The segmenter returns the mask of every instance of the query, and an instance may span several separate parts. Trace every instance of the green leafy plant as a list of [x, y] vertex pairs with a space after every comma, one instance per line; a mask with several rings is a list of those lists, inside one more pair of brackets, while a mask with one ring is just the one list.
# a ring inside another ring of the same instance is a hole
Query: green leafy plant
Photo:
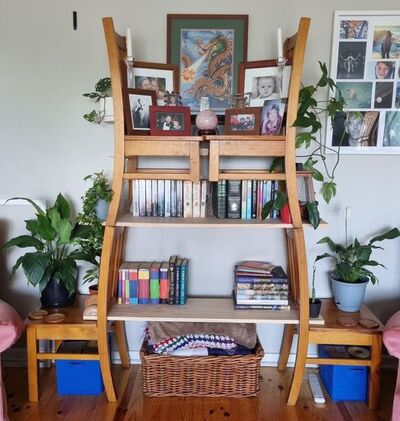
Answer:
[[[335, 83], [328, 75], [327, 69], [324, 63], [319, 62], [321, 73], [320, 78], [316, 84], [304, 86], [300, 89], [299, 96], [299, 106], [296, 119], [293, 125], [298, 129], [296, 136], [296, 148], [304, 148], [311, 151], [303, 155], [296, 155], [300, 158], [306, 158], [303, 166], [305, 171], [311, 171], [313, 178], [317, 181], [322, 183], [321, 192], [322, 196], [327, 203], [336, 195], [336, 190], [335, 175], [340, 159], [340, 148], [330, 148], [325, 146], [322, 137], [322, 119], [328, 116], [332, 125], [335, 114], [339, 112], [343, 112], [345, 105], [345, 101]], [[263, 219], [266, 218], [272, 209], [281, 210], [285, 203], [287, 203], [287, 194], [283, 191], [279, 191], [264, 205], [263, 214]], [[305, 204], [310, 222], [314, 228], [318, 227], [320, 220], [318, 208], [318, 202], [310, 202]], [[280, 157], [273, 160], [269, 171], [283, 171], [284, 165], [283, 158]], [[327, 164], [324, 148], [329, 149], [335, 156], [331, 167]], [[330, 94], [329, 100], [317, 100], [321, 89], [325, 89], [328, 87]], [[323, 173], [316, 168], [322, 164]]]
[[96, 83], [95, 88], [95, 92], [85, 93], [82, 95], [89, 98], [97, 103], [103, 102], [102, 106], [100, 107], [99, 111], [94, 110], [94, 109], [90, 112], [83, 115], [84, 119], [90, 122], [94, 122], [100, 124], [104, 120], [105, 114], [105, 98], [111, 96], [111, 78], [107, 77], [106, 78], [102, 78]]
[[103, 200], [107, 203], [110, 203], [112, 198], [112, 189], [103, 171], [95, 173], [85, 176], [84, 181], [90, 180], [92, 184], [82, 197], [83, 203], [83, 207], [82, 212], [78, 214], [78, 222], [81, 229], [85, 230], [85, 236], [79, 239], [79, 247], [82, 252], [91, 256], [95, 267], [88, 269], [83, 279], [84, 282], [92, 282], [98, 278], [99, 262], [102, 250], [104, 231], [103, 221], [97, 215], [96, 210], [96, 206], [99, 200]]
[[374, 284], [378, 281], [377, 277], [367, 267], [384, 266], [376, 261], [371, 259], [371, 254], [374, 249], [384, 249], [374, 244], [384, 240], [394, 239], [400, 236], [400, 232], [398, 228], [392, 228], [384, 233], [374, 237], [366, 244], [362, 245], [356, 237], [352, 243], [348, 244], [347, 237], [347, 228], [346, 231], [346, 240], [345, 245], [337, 244], [327, 236], [318, 241], [318, 244], [327, 244], [332, 253], [325, 253], [316, 257], [315, 262], [325, 258], [333, 258], [335, 263], [334, 272], [334, 277], [342, 282], [351, 283], [363, 282], [366, 278]]
[[76, 291], [77, 281], [77, 260], [85, 260], [93, 263], [92, 257], [78, 248], [77, 244], [84, 232], [78, 228], [72, 220], [70, 205], [60, 192], [53, 206], [43, 211], [35, 202], [28, 198], [16, 197], [8, 200], [26, 200], [36, 209], [36, 218], [25, 221], [29, 235], [23, 235], [13, 238], [3, 245], [2, 249], [6, 250], [14, 246], [22, 248], [34, 248], [35, 252], [28, 252], [19, 258], [12, 269], [12, 276], [21, 265], [29, 284], [30, 283], [42, 291], [53, 277], [57, 282], [64, 284], [70, 295]]

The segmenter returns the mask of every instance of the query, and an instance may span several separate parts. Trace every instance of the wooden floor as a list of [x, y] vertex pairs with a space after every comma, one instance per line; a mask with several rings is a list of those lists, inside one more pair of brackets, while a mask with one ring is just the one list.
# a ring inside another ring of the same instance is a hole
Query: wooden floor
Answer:
[[141, 384], [140, 366], [134, 366], [125, 370], [116, 365], [113, 370], [120, 402], [110, 405], [103, 394], [99, 396], [58, 396], [56, 392], [54, 369], [40, 369], [40, 402], [36, 404], [27, 401], [27, 377], [25, 368], [4, 368], [3, 373], [7, 389], [10, 421], [53, 421], [60, 420], [83, 421], [101, 420], [108, 421], [257, 421], [303, 421], [322, 420], [347, 421], [390, 420], [396, 373], [392, 371], [383, 371], [382, 377], [380, 410], [373, 412], [369, 410], [364, 402], [333, 403], [328, 397], [326, 404], [314, 404], [308, 384], [304, 382], [298, 402], [295, 407], [287, 407], [285, 403], [291, 372], [290, 368], [284, 373], [279, 373], [275, 368], [265, 367], [261, 369], [262, 378], [260, 395], [255, 398], [147, 398], [142, 395]]

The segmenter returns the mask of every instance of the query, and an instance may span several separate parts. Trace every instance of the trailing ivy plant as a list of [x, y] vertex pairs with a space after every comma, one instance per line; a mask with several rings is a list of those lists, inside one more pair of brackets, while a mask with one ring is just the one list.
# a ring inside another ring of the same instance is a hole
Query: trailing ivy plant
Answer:
[[79, 241], [79, 245], [82, 252], [91, 256], [94, 263], [94, 267], [87, 270], [83, 278], [83, 282], [91, 282], [98, 278], [99, 262], [102, 250], [104, 231], [103, 221], [97, 216], [96, 209], [96, 205], [99, 200], [103, 200], [110, 204], [113, 192], [109, 183], [103, 171], [85, 176], [84, 181], [92, 181], [91, 187], [87, 190], [82, 198], [83, 202], [83, 208], [81, 213], [79, 213], [77, 219], [80, 226], [86, 229], [86, 233], [85, 237]]
[[106, 78], [102, 78], [96, 83], [95, 88], [95, 92], [85, 93], [82, 95], [95, 101], [96, 103], [103, 102], [102, 107], [97, 111], [93, 109], [90, 113], [83, 114], [84, 119], [90, 122], [94, 122], [100, 124], [104, 120], [105, 114], [105, 98], [111, 96], [111, 78], [107, 77]]
[[[316, 84], [304, 86], [299, 90], [299, 106], [296, 119], [293, 125], [299, 129], [296, 135], [296, 148], [302, 147], [311, 152], [296, 156], [307, 159], [303, 165], [304, 170], [311, 172], [314, 179], [323, 184], [320, 191], [327, 204], [336, 194], [335, 174], [340, 160], [340, 147], [332, 148], [325, 146], [322, 137], [322, 121], [327, 115], [332, 125], [336, 113], [343, 112], [345, 105], [345, 101], [340, 91], [333, 80], [329, 77], [325, 63], [318, 62], [322, 75]], [[287, 202], [287, 195], [285, 191], [276, 191], [270, 201], [265, 204], [262, 211], [262, 219], [266, 218], [273, 209], [280, 211]], [[316, 229], [321, 221], [318, 209], [318, 202], [314, 201], [305, 203], [310, 223]], [[284, 171], [284, 159], [280, 157], [273, 160], [269, 171]], [[328, 87], [330, 96], [328, 100], [322, 101], [316, 99], [320, 90]], [[336, 158], [330, 167], [326, 161], [324, 149], [331, 151]], [[322, 172], [317, 169], [317, 165], [322, 165]]]

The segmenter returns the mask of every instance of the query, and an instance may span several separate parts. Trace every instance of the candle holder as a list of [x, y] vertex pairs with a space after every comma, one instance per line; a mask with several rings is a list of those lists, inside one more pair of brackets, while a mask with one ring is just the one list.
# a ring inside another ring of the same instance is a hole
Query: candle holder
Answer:
[[127, 68], [127, 82], [128, 88], [134, 88], [134, 74], [133, 67], [132, 67], [135, 61], [134, 57], [130, 56], [131, 57], [126, 57], [123, 59], [125, 64]]
[[285, 66], [287, 62], [287, 59], [284, 57], [279, 57], [276, 59], [278, 70], [278, 72], [276, 77], [278, 92], [280, 98], [282, 97], [283, 83], [283, 74]]

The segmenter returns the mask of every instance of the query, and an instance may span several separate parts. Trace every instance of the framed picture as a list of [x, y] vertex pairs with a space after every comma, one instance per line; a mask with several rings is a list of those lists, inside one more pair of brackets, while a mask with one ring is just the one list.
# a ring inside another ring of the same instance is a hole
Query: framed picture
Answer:
[[226, 109], [225, 118], [224, 134], [249, 135], [255, 135], [259, 134], [260, 126], [260, 120], [261, 108], [257, 107], [249, 107], [245, 108], [236, 108]]
[[287, 98], [290, 80], [291, 70], [291, 62], [289, 59], [283, 71], [281, 86], [279, 88], [278, 68], [275, 60], [259, 60], [261, 61], [243, 62], [239, 64], [239, 77], [238, 92], [251, 93], [250, 106], [263, 106], [265, 100], [283, 98]]
[[127, 134], [150, 134], [150, 106], [157, 104], [156, 95], [156, 90], [134, 89], [130, 89], [128, 88], [123, 91], [124, 110]]
[[263, 99], [264, 103], [261, 114], [260, 127], [260, 131], [262, 135], [279, 135], [281, 130], [285, 108], [285, 103], [280, 99], [271, 99], [269, 100], [264, 100]]
[[331, 75], [346, 102], [346, 113], [339, 113], [334, 117], [333, 124], [327, 123], [327, 153], [334, 148], [341, 147], [341, 153], [348, 154], [387, 154], [400, 153], [400, 11], [374, 11], [358, 12], [344, 11], [335, 13], [331, 67]]
[[179, 88], [178, 77], [179, 79], [178, 69], [178, 65], [135, 61], [132, 68], [131, 84], [133, 88], [149, 90], [154, 90], [156, 93], [157, 105], [164, 105], [164, 99], [166, 91], [171, 92], [177, 92]]
[[151, 135], [172, 136], [191, 136], [190, 108], [186, 106], [150, 106], [150, 129]]
[[239, 66], [240, 61], [247, 61], [248, 15], [201, 15], [167, 14], [167, 62], [179, 65], [179, 74], [180, 92], [184, 105], [190, 106], [192, 111], [198, 111], [201, 97], [205, 96], [209, 98], [210, 109], [222, 114], [229, 105], [229, 98], [236, 91]]

